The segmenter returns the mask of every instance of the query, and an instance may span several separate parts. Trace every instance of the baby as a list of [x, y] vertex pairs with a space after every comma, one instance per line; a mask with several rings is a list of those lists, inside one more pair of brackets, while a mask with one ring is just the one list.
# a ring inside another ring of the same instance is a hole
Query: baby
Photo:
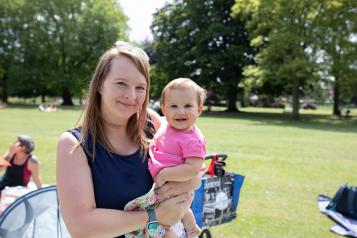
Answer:
[[[189, 180], [195, 177], [201, 170], [206, 152], [206, 148], [205, 140], [201, 132], [195, 124], [203, 109], [203, 104], [206, 97], [206, 91], [189, 78], [178, 78], [166, 85], [162, 93], [162, 111], [166, 118], [162, 123], [151, 144], [149, 150], [150, 156], [149, 163], [149, 169], [158, 188], [168, 181], [175, 181], [179, 182]], [[188, 237], [197, 237], [201, 233], [201, 229], [197, 225], [191, 209], [189, 209], [183, 218], [183, 223]], [[175, 225], [165, 232], [165, 238], [178, 237], [177, 225]]]

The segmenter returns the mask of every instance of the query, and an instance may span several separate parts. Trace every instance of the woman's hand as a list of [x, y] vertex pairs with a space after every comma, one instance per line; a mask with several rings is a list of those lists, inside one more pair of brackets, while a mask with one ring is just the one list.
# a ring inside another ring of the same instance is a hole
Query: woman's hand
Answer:
[[16, 143], [19, 143], [16, 141], [11, 143], [10, 142], [8, 153], [9, 156], [13, 156], [15, 153], [16, 147]]
[[191, 205], [193, 198], [193, 194], [191, 193], [185, 193], [178, 196], [170, 198], [164, 201], [156, 208], [155, 209], [156, 216], [159, 223], [163, 225], [167, 225], [169, 226], [173, 225], [183, 218], [184, 215]]
[[16, 151], [16, 144], [19, 142], [15, 141], [11, 143], [10, 143], [8, 151], [4, 154], [3, 158], [8, 161], [12, 160], [11, 159], [14, 155]]
[[163, 186], [159, 187], [156, 191], [158, 201], [161, 202], [168, 198], [177, 196], [186, 193], [192, 192], [201, 185], [201, 175], [197, 175], [192, 179], [185, 182], [168, 182], [163, 185]]
[[164, 177], [162, 172], [164, 169], [162, 170], [158, 173], [154, 179], [154, 181], [156, 185], [157, 188], [162, 187], [166, 182], [166, 181]]

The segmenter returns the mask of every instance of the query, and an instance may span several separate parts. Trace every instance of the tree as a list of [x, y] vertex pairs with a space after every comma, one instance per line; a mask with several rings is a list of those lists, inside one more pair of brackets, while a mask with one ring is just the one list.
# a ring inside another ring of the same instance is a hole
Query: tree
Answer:
[[341, 116], [340, 101], [341, 96], [353, 96], [353, 85], [355, 83], [357, 76], [357, 62], [356, 58], [357, 52], [357, 1], [338, 0], [324, 2], [322, 13], [318, 20], [316, 29], [317, 49], [321, 50], [322, 60], [328, 75], [332, 76], [333, 80], [333, 89], [334, 95], [333, 102], [333, 115]]
[[313, 27], [320, 13], [319, 11], [321, 4], [318, 0], [307, 1], [293, 0], [288, 3], [282, 0], [237, 0], [232, 10], [234, 15], [238, 17], [238, 13], [245, 19], [249, 19], [248, 25], [252, 33], [253, 37], [251, 43], [256, 46], [259, 46], [260, 50], [256, 56], [259, 73], [259, 80], [263, 83], [268, 84], [282, 88], [285, 92], [290, 91], [292, 96], [292, 105], [293, 109], [292, 116], [293, 119], [299, 119], [299, 103], [301, 94], [308, 81], [315, 79], [317, 75], [316, 60], [312, 54], [313, 48], [313, 42], [312, 37], [313, 31]]
[[336, 101], [339, 96], [339, 82], [342, 75], [347, 79], [351, 71], [351, 63], [348, 59], [354, 59], [356, 54], [355, 47], [351, 47], [354, 43], [350, 40], [355, 36], [356, 18], [356, 1], [340, 0], [327, 1], [315, 0], [304, 1], [296, 0], [290, 1], [288, 5], [284, 0], [237, 0], [233, 8], [233, 15], [239, 14], [248, 20], [248, 27], [253, 33], [252, 44], [260, 47], [260, 51], [256, 56], [258, 64], [246, 69], [245, 74], [249, 82], [256, 80], [262, 85], [283, 86], [283, 92], [290, 87], [293, 98], [293, 119], [299, 119], [299, 99], [305, 88], [311, 85], [319, 85], [315, 81], [320, 80], [321, 75], [327, 71], [335, 78], [335, 107], [334, 111], [338, 112], [336, 105], [339, 105]]
[[[22, 7], [16, 12], [11, 12], [10, 21], [18, 28], [21, 34], [17, 34], [14, 41], [18, 50], [18, 57], [14, 77], [16, 81], [15, 85], [27, 85], [31, 82], [30, 87], [38, 93], [43, 95], [47, 94], [62, 95], [64, 105], [72, 105], [72, 95], [81, 96], [83, 85], [88, 82], [99, 56], [118, 39], [127, 39], [127, 18], [115, 0], [56, 0], [52, 1], [40, 0], [35, 1], [23, 0]], [[29, 88], [15, 87], [16, 93], [27, 92]], [[19, 18], [18, 23], [13, 19]]]
[[153, 84], [160, 85], [161, 89], [168, 81], [178, 77], [190, 77], [198, 83], [202, 85], [208, 90], [213, 90], [217, 93], [222, 94], [228, 101], [227, 111], [237, 111], [236, 103], [238, 88], [238, 84], [242, 77], [242, 68], [252, 60], [252, 54], [248, 39], [248, 35], [243, 22], [239, 19], [233, 19], [230, 15], [230, 9], [234, 2], [233, 0], [195, 1], [182, 0], [171, 3], [168, 3], [154, 14], [154, 21], [151, 28], [153, 32], [156, 52], [155, 76], [160, 76], [153, 80]]
[[[39, 0], [35, 2], [28, 1], [28, 8], [32, 9], [33, 13], [28, 21], [30, 26], [27, 27], [26, 36], [23, 41], [24, 45], [35, 47], [36, 51], [32, 51], [27, 54], [35, 58], [30, 65], [34, 64], [46, 81], [46, 85], [50, 88], [56, 90], [59, 95], [62, 95], [64, 105], [73, 105], [71, 98], [73, 94], [79, 94], [81, 88], [85, 82], [88, 82], [90, 75], [99, 57], [105, 49], [112, 45], [118, 38], [127, 39], [127, 34], [126, 17], [119, 6], [112, 0], [103, 0], [99, 1], [89, 0], [59, 0], [53, 1]], [[37, 68], [46, 61], [44, 69]]]
[[9, 92], [10, 79], [9, 75], [11, 68], [15, 62], [19, 60], [19, 51], [18, 47], [19, 43], [18, 38], [20, 34], [21, 26], [22, 23], [21, 18], [21, 10], [23, 5], [23, 1], [19, 0], [0, 0], [0, 72], [0, 78], [1, 98], [3, 102], [7, 103]]

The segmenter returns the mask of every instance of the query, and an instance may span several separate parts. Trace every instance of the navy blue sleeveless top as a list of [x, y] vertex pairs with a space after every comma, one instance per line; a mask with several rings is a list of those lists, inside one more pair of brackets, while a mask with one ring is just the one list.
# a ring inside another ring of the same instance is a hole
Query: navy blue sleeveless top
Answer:
[[[91, 137], [89, 137], [83, 149], [86, 154], [87, 160], [91, 170], [93, 183], [96, 206], [98, 208], [102, 208], [122, 210], [127, 203], [132, 200], [147, 193], [151, 188], [153, 184], [153, 180], [148, 169], [147, 159], [147, 155], [142, 155], [139, 150], [133, 154], [125, 156], [109, 153], [97, 140], [95, 150], [95, 159], [93, 160], [90, 152], [92, 143]], [[80, 128], [76, 128], [68, 131], [78, 139], [80, 138]]]

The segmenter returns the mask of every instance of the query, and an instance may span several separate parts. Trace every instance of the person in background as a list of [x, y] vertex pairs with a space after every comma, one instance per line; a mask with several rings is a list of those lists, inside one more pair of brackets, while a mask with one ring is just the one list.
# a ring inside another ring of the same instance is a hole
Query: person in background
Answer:
[[46, 103], [41, 103], [38, 107], [38, 109], [42, 112], [57, 112], [57, 108], [56, 105], [53, 104], [49, 104], [48, 107]]
[[160, 117], [151, 110], [147, 110], [150, 84], [149, 73], [149, 58], [143, 50], [123, 41], [117, 41], [114, 46], [105, 52], [100, 59], [90, 83], [81, 121], [78, 127], [63, 133], [59, 140], [57, 148], [57, 184], [60, 207], [66, 226], [73, 237], [122, 237], [131, 232], [145, 228], [149, 237], [156, 237], [158, 224], [170, 226], [178, 222], [184, 215], [192, 201], [192, 191], [200, 185], [201, 177], [199, 176], [185, 182], [169, 182], [162, 186], [156, 191], [158, 200], [164, 200], [159, 206], [140, 211], [124, 211], [124, 207], [128, 202], [149, 192], [153, 187], [153, 180], [148, 169], [148, 164], [147, 150], [149, 139], [160, 125]]
[[0, 172], [6, 170], [0, 181], [0, 191], [4, 189], [7, 186], [27, 186], [31, 178], [38, 188], [42, 188], [42, 184], [39, 173], [40, 169], [40, 165], [35, 155], [32, 154], [35, 148], [35, 144], [31, 137], [23, 135], [19, 135], [14, 142], [10, 145], [9, 149], [5, 154], [0, 164]]

